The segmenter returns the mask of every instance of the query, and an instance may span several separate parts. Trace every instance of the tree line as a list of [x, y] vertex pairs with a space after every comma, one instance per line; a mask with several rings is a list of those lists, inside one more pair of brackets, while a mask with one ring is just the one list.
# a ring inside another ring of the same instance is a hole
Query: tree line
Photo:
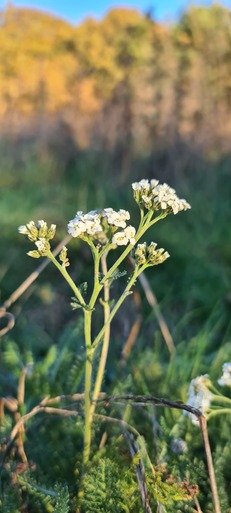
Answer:
[[71, 137], [74, 144], [81, 148], [95, 147], [106, 151], [117, 150], [123, 157], [125, 163], [131, 152], [148, 151], [167, 143], [174, 145], [178, 140], [211, 153], [228, 151], [231, 132], [231, 11], [217, 3], [208, 8], [199, 6], [190, 7], [174, 24], [168, 25], [157, 23], [150, 13], [143, 14], [135, 10], [122, 8], [110, 10], [102, 20], [88, 18], [77, 27], [53, 16], [34, 10], [9, 6], [0, 12], [0, 133], [7, 136], [47, 139], [51, 133]]

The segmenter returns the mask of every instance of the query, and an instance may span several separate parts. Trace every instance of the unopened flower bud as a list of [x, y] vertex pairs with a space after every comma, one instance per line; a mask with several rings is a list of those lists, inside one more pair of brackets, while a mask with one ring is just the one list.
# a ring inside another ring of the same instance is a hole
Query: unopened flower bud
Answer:
[[51, 224], [51, 225], [47, 232], [46, 239], [49, 240], [53, 239], [55, 235], [56, 231], [56, 226], [55, 224]]
[[39, 254], [42, 256], [47, 256], [50, 250], [50, 245], [48, 241], [44, 238], [42, 238], [35, 242], [35, 243], [38, 249]]
[[39, 220], [37, 224], [38, 230], [38, 237], [41, 238], [46, 238], [48, 229], [47, 227], [47, 223], [43, 220]]
[[68, 267], [70, 264], [69, 260], [67, 256], [67, 248], [64, 246], [61, 251], [59, 255], [59, 258], [62, 263], [63, 263], [64, 267]]
[[29, 256], [33, 258], [39, 258], [41, 257], [40, 253], [36, 250], [32, 250], [34, 251], [30, 251], [26, 254]]

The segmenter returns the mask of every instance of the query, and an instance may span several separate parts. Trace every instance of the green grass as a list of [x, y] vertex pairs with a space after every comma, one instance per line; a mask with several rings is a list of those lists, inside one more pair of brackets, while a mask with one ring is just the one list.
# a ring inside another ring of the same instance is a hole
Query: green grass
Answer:
[[[129, 184], [137, 179], [157, 177], [160, 181], [165, 180], [192, 204], [192, 210], [181, 216], [169, 216], [165, 222], [158, 224], [150, 238], [169, 251], [171, 258], [161, 266], [148, 272], [147, 276], [172, 334], [176, 347], [176, 354], [170, 359], [154, 313], [146, 301], [141, 286], [137, 285], [142, 302], [141, 312], [143, 318], [140, 334], [124, 368], [119, 364], [121, 350], [137, 312], [133, 299], [128, 300], [123, 312], [119, 313], [112, 326], [112, 341], [104, 387], [108, 393], [152, 394], [185, 401], [188, 385], [191, 379], [200, 374], [209, 373], [215, 383], [221, 372], [222, 363], [231, 360], [230, 339], [231, 243], [230, 200], [231, 194], [230, 157], [214, 162], [202, 162], [195, 168], [185, 168], [173, 176], [170, 169], [146, 174], [143, 169], [149, 169], [148, 160], [137, 158], [129, 173]], [[138, 213], [128, 184], [123, 184], [108, 155], [93, 153], [80, 154], [66, 169], [50, 155], [41, 157], [38, 147], [25, 153], [20, 160], [3, 152], [0, 161], [1, 241], [0, 263], [1, 297], [2, 303], [36, 267], [37, 262], [27, 257], [26, 252], [32, 247], [17, 232], [17, 226], [31, 220], [43, 219], [58, 224], [58, 235], [56, 242], [65, 235], [66, 225], [78, 210], [88, 211], [95, 208], [109, 207], [129, 209], [132, 215], [132, 224], [136, 224]], [[16, 317], [16, 327], [1, 340], [0, 395], [16, 395], [20, 368], [29, 362], [35, 365], [26, 385], [26, 406], [28, 410], [48, 394], [52, 395], [82, 391], [83, 375], [82, 320], [70, 307], [70, 293], [65, 283], [59, 280], [56, 270], [49, 265], [31, 289], [11, 308]], [[154, 462], [158, 461], [179, 480], [187, 480], [199, 484], [201, 490], [200, 501], [203, 512], [211, 511], [211, 500], [199, 431], [179, 412], [165, 409], [155, 412], [158, 436], [153, 445], [153, 412], [150, 407], [146, 413], [134, 410], [127, 411], [127, 420], [139, 430], [145, 438]], [[73, 497], [76, 492], [76, 454], [80, 461], [82, 430], [80, 420], [76, 429], [74, 419], [58, 419], [48, 416], [43, 420], [38, 418], [30, 425], [26, 438], [26, 447], [30, 460], [35, 466], [30, 475], [43, 486], [53, 489], [56, 483], [67, 485], [71, 496], [70, 511], [74, 511]], [[223, 503], [222, 512], [228, 513], [230, 453], [227, 448], [231, 419], [224, 416], [218, 420], [212, 420], [209, 426], [212, 445]], [[9, 494], [9, 475], [4, 474], [2, 479], [8, 502], [5, 511], [22, 511], [24, 496], [28, 502], [28, 512], [41, 513], [52, 510], [52, 501], [47, 504], [42, 492], [36, 494], [28, 485], [16, 487], [14, 496]], [[94, 449], [96, 454], [103, 432], [107, 429], [108, 441], [102, 455], [128, 472], [130, 463], [125, 442], [121, 441], [119, 428], [113, 427], [107, 428], [98, 422], [95, 427]], [[84, 245], [74, 242], [70, 246], [71, 274], [80, 283], [89, 279], [91, 266], [89, 255]], [[187, 454], [176, 456], [170, 450], [171, 439], [181, 436], [186, 440], [189, 448]], [[1, 435], [3, 441], [8, 434], [13, 421], [9, 412], [5, 417]], [[14, 473], [18, 460], [17, 455], [12, 455], [10, 471]], [[109, 414], [121, 417], [124, 409], [113, 407]], [[179, 502], [179, 510], [174, 505], [167, 508], [168, 513], [185, 511]], [[93, 464], [92, 476], [98, 467], [97, 457]], [[138, 505], [134, 494], [134, 510], [127, 510], [136, 513]], [[117, 282], [112, 292], [116, 295], [120, 286]]]

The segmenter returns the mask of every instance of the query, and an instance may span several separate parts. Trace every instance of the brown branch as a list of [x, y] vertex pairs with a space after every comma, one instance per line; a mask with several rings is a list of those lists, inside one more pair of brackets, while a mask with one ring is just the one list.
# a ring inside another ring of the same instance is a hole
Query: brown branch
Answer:
[[161, 406], [165, 407], [166, 406], [170, 408], [183, 410], [189, 412], [193, 414], [198, 418], [202, 417], [202, 412], [198, 409], [184, 403], [180, 401], [173, 401], [166, 399], [162, 398], [158, 398], [154, 396], [130, 395], [125, 395], [121, 396], [106, 396], [101, 399], [101, 398], [96, 402], [104, 402], [104, 406], [108, 406], [111, 403], [117, 403], [123, 401], [128, 402], [132, 402], [133, 405], [140, 405], [145, 406], [149, 404], [153, 404], [157, 406]]
[[209, 477], [212, 495], [213, 502], [215, 513], [221, 513], [221, 511], [216, 481], [212, 456], [209, 439], [208, 435], [207, 422], [205, 417], [200, 415], [199, 420], [200, 426], [203, 440], [204, 446], [207, 462]]

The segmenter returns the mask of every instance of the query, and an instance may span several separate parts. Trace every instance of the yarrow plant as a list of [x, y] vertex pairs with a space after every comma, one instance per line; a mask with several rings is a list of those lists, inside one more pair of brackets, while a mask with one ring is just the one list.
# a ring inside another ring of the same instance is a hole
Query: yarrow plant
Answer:
[[[231, 399], [223, 394], [218, 390], [215, 387], [210, 379], [208, 374], [196, 377], [192, 380], [189, 386], [187, 397], [187, 404], [200, 410], [202, 413], [208, 420], [212, 417], [222, 414], [231, 414]], [[231, 362], [227, 362], [223, 364], [223, 374], [217, 381], [220, 386], [231, 387]], [[197, 417], [191, 413], [185, 412], [191, 419], [193, 424], [200, 425]], [[225, 404], [228, 407], [224, 407]]]
[[[67, 228], [68, 233], [72, 237], [80, 239], [89, 245], [92, 254], [94, 265], [94, 279], [88, 302], [81, 288], [75, 284], [67, 269], [70, 265], [66, 245], [62, 249], [57, 259], [51, 251], [51, 240], [55, 237], [56, 227], [53, 223], [49, 228], [45, 221], [41, 220], [36, 223], [32, 221], [25, 225], [19, 227], [19, 232], [24, 235], [37, 247], [27, 254], [33, 258], [48, 257], [67, 281], [74, 295], [72, 304], [73, 308], [81, 308], [84, 316], [85, 356], [84, 421], [84, 436], [83, 465], [86, 466], [90, 457], [92, 430], [92, 424], [97, 400], [101, 391], [110, 338], [110, 323], [130, 292], [138, 277], [146, 268], [161, 264], [169, 257], [169, 253], [162, 248], [158, 248], [156, 242], [148, 243], [139, 241], [154, 224], [170, 214], [176, 214], [191, 208], [186, 200], [178, 198], [175, 191], [166, 184], [161, 184], [156, 180], [143, 180], [132, 184], [134, 196], [140, 210], [140, 222], [137, 229], [128, 223], [130, 219], [130, 213], [123, 209], [116, 211], [111, 208], [106, 208], [85, 213], [78, 211], [73, 219], [69, 221]], [[130, 253], [134, 260], [134, 269], [119, 299], [113, 305], [110, 300], [110, 288], [113, 280], [121, 276], [119, 266]], [[94, 314], [95, 306], [99, 298], [104, 310], [104, 322], [98, 334], [93, 335], [92, 328], [92, 318]], [[114, 264], [108, 270], [107, 257], [110, 251], [114, 251], [120, 249], [118, 256]], [[100, 348], [99, 364], [95, 363], [96, 350]], [[97, 366], [95, 372], [96, 377], [93, 382], [93, 365]], [[103, 298], [99, 297], [103, 292]]]

